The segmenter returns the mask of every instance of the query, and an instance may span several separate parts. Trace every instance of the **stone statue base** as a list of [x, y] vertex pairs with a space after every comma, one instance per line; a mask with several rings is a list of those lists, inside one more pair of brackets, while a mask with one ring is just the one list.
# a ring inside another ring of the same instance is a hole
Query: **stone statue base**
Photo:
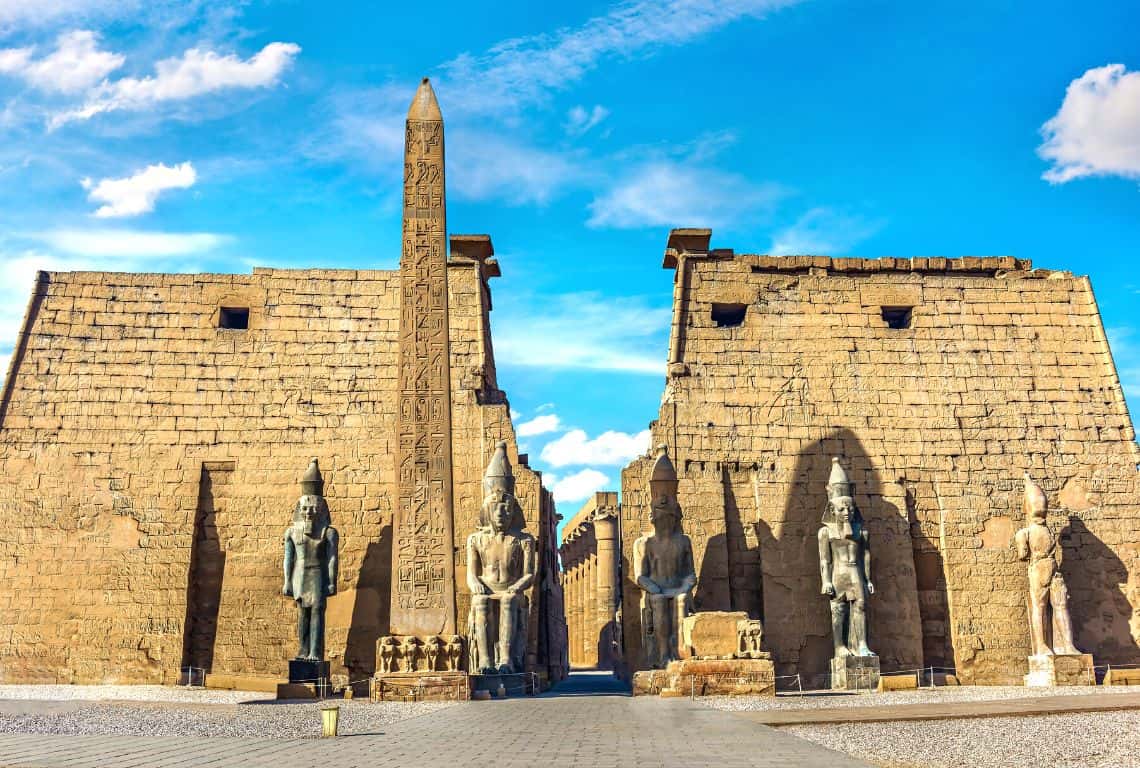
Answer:
[[466, 701], [470, 699], [471, 686], [466, 672], [431, 671], [410, 672], [377, 673], [370, 681], [369, 688], [370, 700], [374, 702], [397, 701], [405, 702], [424, 701]]
[[528, 674], [474, 674], [469, 677], [472, 691], [487, 691], [496, 696], [501, 684], [505, 689], [508, 697], [538, 694], [540, 690], [535, 690], [535, 676]]
[[291, 659], [289, 663], [289, 682], [277, 685], [276, 699], [285, 699], [324, 698], [331, 694], [330, 675], [330, 663], [326, 661], [314, 661], [302, 659]]
[[876, 690], [879, 684], [880, 672], [880, 664], [878, 656], [848, 656], [831, 659], [831, 690]]
[[1095, 680], [1093, 659], [1091, 654], [1047, 655], [1042, 654], [1028, 656], [1029, 673], [1024, 677], [1024, 685], [1028, 687], [1080, 686], [1095, 685]]
[[775, 696], [775, 670], [769, 654], [764, 653], [765, 658], [731, 659], [689, 659], [671, 662], [666, 669], [634, 672], [632, 682], [633, 696], [650, 695], [749, 695]]

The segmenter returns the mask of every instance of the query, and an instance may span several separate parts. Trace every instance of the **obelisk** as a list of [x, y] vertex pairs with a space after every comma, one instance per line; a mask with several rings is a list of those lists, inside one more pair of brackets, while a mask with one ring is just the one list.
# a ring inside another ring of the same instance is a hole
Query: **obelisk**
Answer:
[[398, 382], [397, 506], [394, 524], [390, 635], [454, 635], [456, 624], [453, 535], [450, 377], [443, 125], [440, 109], [428, 78], [423, 79], [408, 111], [405, 136], [404, 199], [400, 271], [401, 293]]

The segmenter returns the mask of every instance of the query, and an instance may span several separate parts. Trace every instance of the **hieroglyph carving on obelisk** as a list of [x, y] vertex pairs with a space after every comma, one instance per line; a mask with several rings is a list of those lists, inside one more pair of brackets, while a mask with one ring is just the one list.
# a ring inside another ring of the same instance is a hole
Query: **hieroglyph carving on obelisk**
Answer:
[[450, 381], [443, 122], [433, 89], [425, 77], [417, 91], [407, 116], [405, 139], [404, 203], [400, 273], [401, 284], [397, 475], [398, 501], [394, 530], [390, 632], [394, 635], [453, 634], [456, 623], [454, 580]]

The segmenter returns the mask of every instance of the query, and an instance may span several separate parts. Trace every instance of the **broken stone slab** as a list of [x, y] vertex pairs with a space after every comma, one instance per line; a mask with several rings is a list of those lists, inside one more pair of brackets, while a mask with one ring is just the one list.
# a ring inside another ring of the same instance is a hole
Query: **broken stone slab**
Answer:
[[1024, 678], [1024, 684], [1028, 687], [1076, 686], [1095, 685], [1093, 658], [1091, 654], [1041, 654], [1028, 656], [1029, 672]]

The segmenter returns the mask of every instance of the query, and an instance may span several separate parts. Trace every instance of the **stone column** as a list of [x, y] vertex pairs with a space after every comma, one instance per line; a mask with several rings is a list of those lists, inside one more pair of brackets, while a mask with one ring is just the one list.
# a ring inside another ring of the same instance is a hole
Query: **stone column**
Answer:
[[602, 649], [602, 655], [598, 662], [599, 666], [611, 668], [616, 661], [610, 647], [613, 629], [610, 625], [616, 615], [617, 605], [619, 565], [618, 560], [618, 520], [616, 507], [602, 507], [597, 510], [594, 518], [597, 558], [597, 612], [600, 626], [605, 632]]

